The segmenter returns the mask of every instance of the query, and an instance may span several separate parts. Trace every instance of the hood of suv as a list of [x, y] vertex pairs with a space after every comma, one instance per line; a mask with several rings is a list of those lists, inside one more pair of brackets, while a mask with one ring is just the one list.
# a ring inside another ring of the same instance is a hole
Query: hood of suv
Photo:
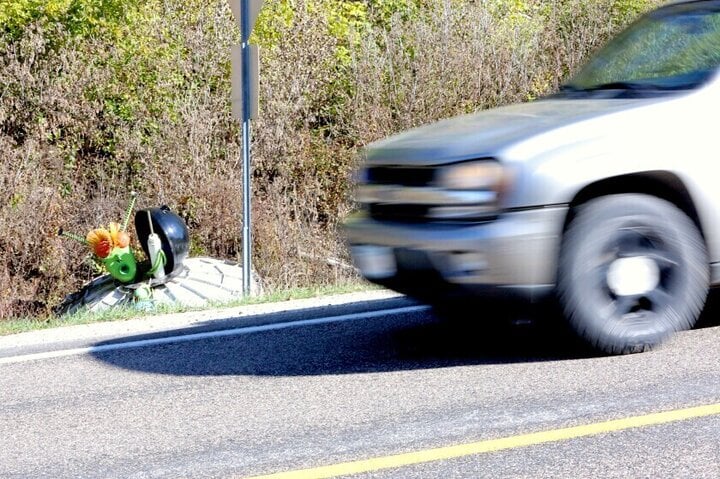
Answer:
[[582, 100], [549, 99], [521, 104], [517, 104], [444, 120], [407, 131], [369, 145], [365, 151], [367, 164], [402, 165], [434, 165], [498, 155], [503, 149], [538, 135], [582, 121], [645, 105], [653, 101], [637, 99], [586, 99]]

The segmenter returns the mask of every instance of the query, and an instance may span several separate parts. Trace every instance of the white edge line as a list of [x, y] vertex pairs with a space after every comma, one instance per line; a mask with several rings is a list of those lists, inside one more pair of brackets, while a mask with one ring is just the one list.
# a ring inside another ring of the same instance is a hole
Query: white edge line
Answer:
[[374, 318], [394, 314], [404, 314], [429, 310], [429, 306], [411, 306], [391, 309], [304, 320], [269, 324], [183, 335], [133, 341], [128, 342], [61, 350], [0, 358], [0, 365], [14, 364], [33, 361], [96, 353], [138, 348], [161, 345], [182, 343], [206, 339], [234, 336], [305, 326], [319, 325], [336, 322], [353, 321], [365, 318]]

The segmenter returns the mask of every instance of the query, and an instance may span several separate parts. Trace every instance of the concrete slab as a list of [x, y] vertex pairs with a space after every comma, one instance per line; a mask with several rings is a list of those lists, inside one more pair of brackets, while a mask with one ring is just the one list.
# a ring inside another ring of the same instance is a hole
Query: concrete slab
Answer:
[[[80, 291], [68, 296], [58, 310], [59, 315], [71, 314], [83, 308], [91, 312], [99, 312], [122, 306], [128, 306], [136, 302], [135, 291], [139, 288], [150, 286], [151, 296], [141, 307], [151, 307], [155, 305], [174, 305], [190, 307], [202, 307], [214, 304], [227, 303], [243, 297], [243, 271], [241, 266], [234, 262], [206, 257], [187, 258], [183, 264], [183, 269], [174, 277], [161, 284], [141, 283], [126, 285], [121, 284], [108, 275], [101, 276], [90, 282]], [[251, 293], [255, 295], [262, 293], [261, 283], [254, 274], [251, 280]]]

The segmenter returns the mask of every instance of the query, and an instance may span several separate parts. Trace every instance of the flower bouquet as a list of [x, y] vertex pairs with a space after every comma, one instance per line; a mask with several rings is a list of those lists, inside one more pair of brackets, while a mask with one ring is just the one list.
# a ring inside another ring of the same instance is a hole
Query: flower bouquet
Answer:
[[114, 222], [109, 224], [109, 228], [99, 227], [88, 232], [85, 238], [69, 232], [60, 231], [59, 235], [72, 239], [88, 246], [96, 259], [107, 271], [115, 279], [123, 283], [130, 283], [136, 280], [137, 272], [137, 262], [133, 253], [130, 248], [130, 238], [126, 231], [130, 216], [136, 202], [136, 194], [132, 192], [132, 197], [124, 218], [122, 225]]

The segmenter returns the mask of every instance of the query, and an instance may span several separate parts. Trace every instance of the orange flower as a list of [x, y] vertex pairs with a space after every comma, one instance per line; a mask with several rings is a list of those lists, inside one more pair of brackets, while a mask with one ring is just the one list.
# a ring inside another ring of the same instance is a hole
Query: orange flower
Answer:
[[120, 224], [113, 222], [109, 224], [110, 228], [110, 235], [115, 246], [120, 248], [124, 248], [128, 246], [130, 239], [127, 233], [120, 231]]
[[108, 257], [114, 246], [114, 243], [110, 233], [104, 228], [98, 228], [89, 232], [86, 238], [94, 253], [96, 255], [100, 258], [104, 258]]

